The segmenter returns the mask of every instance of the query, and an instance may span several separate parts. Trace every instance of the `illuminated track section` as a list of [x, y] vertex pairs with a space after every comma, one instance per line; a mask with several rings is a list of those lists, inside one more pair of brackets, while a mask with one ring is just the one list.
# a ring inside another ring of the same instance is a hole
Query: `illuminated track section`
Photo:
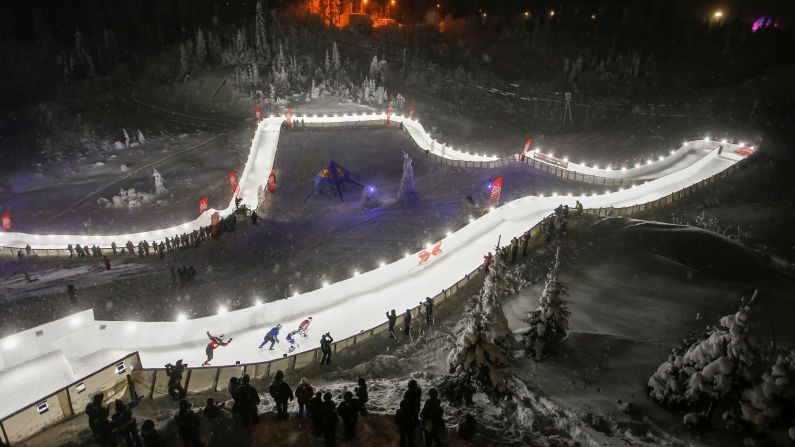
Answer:
[[[213, 366], [260, 362], [280, 357], [282, 352], [257, 349], [268, 328], [280, 322], [286, 328], [296, 327], [307, 316], [313, 316], [311, 333], [296, 353], [317, 348], [321, 334], [329, 332], [338, 340], [382, 324], [385, 310], [413, 308], [418, 301], [448, 288], [479, 265], [485, 252], [492, 251], [499, 235], [504, 240], [519, 236], [539, 222], [561, 203], [573, 206], [578, 199], [586, 208], [623, 207], [657, 200], [718, 174], [745, 158], [740, 145], [725, 143], [721, 146], [708, 140], [684, 144], [681, 160], [673, 156], [644, 165], [645, 175], [655, 177], [654, 171], [667, 174], [641, 184], [601, 195], [540, 197], [530, 196], [513, 201], [491, 211], [441, 240], [441, 254], [422, 266], [418, 265], [417, 253], [360, 274], [352, 273], [350, 278], [299, 295], [217, 315], [190, 320], [153, 322], [97, 321], [90, 310], [0, 339], [0, 418], [29, 403], [119, 359], [131, 352], [138, 351], [144, 367], [158, 367], [181, 358], [191, 365], [199, 365], [204, 359], [204, 347], [207, 343], [206, 331], [235, 338], [228, 347], [216, 350]], [[243, 203], [256, 207], [257, 189], [264, 184], [273, 165], [283, 118], [274, 116], [260, 123], [252, 143], [252, 149], [240, 181]], [[127, 235], [90, 236], [91, 243], [109, 243], [114, 240], [158, 239], [209, 224], [210, 211], [198, 219], [177, 227]], [[0, 244], [7, 246], [28, 242], [35, 248], [60, 248], [77, 236], [7, 233], [0, 236]], [[394, 115], [391, 120], [403, 124], [420, 149], [442, 152], [417, 121]], [[386, 114], [301, 118], [308, 124], [385, 121]], [[465, 157], [469, 161], [496, 161], [495, 157], [471, 155], [445, 148], [446, 156]], [[612, 175], [638, 176], [638, 172], [612, 170]], [[595, 169], [571, 163], [570, 169]], [[233, 212], [231, 202], [221, 215]], [[687, 154], [702, 153], [695, 161]]]

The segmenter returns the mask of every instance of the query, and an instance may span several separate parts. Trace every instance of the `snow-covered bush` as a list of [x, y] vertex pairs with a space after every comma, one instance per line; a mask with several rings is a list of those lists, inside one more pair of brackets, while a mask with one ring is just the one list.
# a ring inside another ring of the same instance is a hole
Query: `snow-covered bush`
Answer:
[[522, 267], [518, 266], [512, 271], [498, 255], [492, 262], [490, 270], [478, 295], [472, 297], [465, 310], [455, 348], [449, 354], [447, 358], [450, 373], [440, 387], [442, 392], [451, 402], [470, 401], [475, 386], [483, 392], [493, 401], [499, 401], [510, 394], [507, 378], [509, 368], [512, 362], [511, 353], [515, 346], [516, 342], [506, 320], [500, 300], [505, 297], [518, 291], [526, 282], [520, 272]]
[[[795, 407], [795, 351], [789, 351], [788, 353], [778, 356], [777, 360], [770, 370], [762, 375], [761, 381], [754, 386], [745, 390], [742, 394], [740, 402], [741, 416], [742, 420], [753, 426], [757, 432], [764, 432], [788, 411], [791, 420], [793, 416], [790, 411]], [[795, 421], [789, 420], [789, 426]]]
[[131, 209], [138, 208], [144, 205], [154, 202], [156, 195], [141, 191], [142, 192], [137, 191], [133, 188], [126, 190], [122, 189], [119, 194], [111, 198], [110, 200], [103, 198], [98, 199], [98, 205], [102, 207], [121, 209], [126, 208]]
[[570, 313], [566, 303], [563, 299], [566, 294], [565, 287], [559, 279], [560, 259], [560, 248], [558, 247], [552, 268], [548, 271], [545, 287], [539, 300], [539, 306], [528, 314], [526, 321], [530, 324], [530, 328], [523, 334], [525, 351], [528, 356], [538, 359], [549, 353], [552, 348], [566, 337], [568, 329], [568, 320]]
[[674, 348], [668, 360], [659, 366], [648, 382], [649, 394], [655, 401], [666, 406], [693, 405], [722, 398], [731, 392], [736, 392], [745, 388], [753, 379], [760, 359], [755, 341], [750, 333], [751, 324], [751, 306], [756, 296], [756, 291], [750, 300], [742, 300], [739, 310], [734, 314], [725, 316], [720, 319], [721, 328], [710, 327], [704, 335]]

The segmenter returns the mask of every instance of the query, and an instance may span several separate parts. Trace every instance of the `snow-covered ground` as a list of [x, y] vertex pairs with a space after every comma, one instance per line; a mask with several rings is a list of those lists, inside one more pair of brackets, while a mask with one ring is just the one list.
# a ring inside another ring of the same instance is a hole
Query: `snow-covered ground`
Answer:
[[[31, 330], [3, 339], [3, 361], [5, 370], [13, 368], [38, 369], [37, 360], [48, 353], [70, 347], [64, 353], [69, 361], [80, 363], [80, 369], [105, 366], [96, 362], [94, 353], [124, 350], [139, 350], [144, 366], [160, 366], [177, 358], [183, 358], [192, 364], [199, 363], [203, 356], [202, 346], [207, 343], [204, 332], [225, 333], [236, 338], [232, 345], [217, 352], [215, 364], [264, 361], [281, 355], [256, 350], [265, 328], [279, 322], [291, 328], [307, 315], [314, 315], [314, 331], [304, 349], [316, 346], [321, 333], [331, 331], [338, 340], [382, 323], [384, 307], [408, 308], [425, 296], [431, 296], [448, 287], [478, 265], [483, 254], [491, 249], [499, 234], [506, 239], [519, 235], [539, 221], [561, 202], [574, 206], [574, 197], [530, 197], [510, 202], [442, 239], [442, 255], [426, 265], [418, 267], [416, 255], [407, 254], [405, 258], [313, 291], [259, 306], [188, 321], [140, 323], [118, 321], [104, 322], [103, 337], [95, 336], [99, 322], [94, 321], [91, 314], [71, 317], [58, 329], [38, 341]], [[658, 199], [718, 173], [738, 160], [718, 155], [714, 150], [689, 167], [639, 186], [608, 194], [578, 197], [586, 207], [624, 206]], [[255, 137], [248, 162], [241, 178], [242, 198], [256, 205], [256, 190], [265, 180], [274, 160], [281, 118], [264, 120]], [[14, 404], [3, 408], [0, 414], [6, 414], [19, 405], [16, 390], [3, 383], [3, 401]], [[136, 235], [150, 238], [154, 235], [184, 230], [206, 222], [201, 219], [177, 228]], [[306, 121], [341, 121], [349, 119], [372, 119], [372, 117], [307, 117]], [[66, 384], [59, 372], [53, 371], [48, 385], [55, 389]], [[34, 237], [33, 242], [43, 246], [55, 244], [60, 237]], [[29, 236], [7, 233], [5, 239], [28, 241]], [[348, 310], [356, 308], [357, 324], [351, 325]], [[406, 126], [413, 126], [412, 121], [405, 121]]]

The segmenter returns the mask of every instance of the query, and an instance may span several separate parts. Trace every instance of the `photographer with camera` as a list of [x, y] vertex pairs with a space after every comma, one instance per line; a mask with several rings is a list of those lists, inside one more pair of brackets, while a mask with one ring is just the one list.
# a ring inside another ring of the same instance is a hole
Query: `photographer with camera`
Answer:
[[167, 375], [169, 379], [168, 384], [168, 393], [174, 401], [178, 401], [186, 397], [186, 390], [181, 386], [182, 375], [187, 365], [182, 363], [182, 359], [180, 359], [176, 362], [176, 366], [169, 363], [165, 365]]

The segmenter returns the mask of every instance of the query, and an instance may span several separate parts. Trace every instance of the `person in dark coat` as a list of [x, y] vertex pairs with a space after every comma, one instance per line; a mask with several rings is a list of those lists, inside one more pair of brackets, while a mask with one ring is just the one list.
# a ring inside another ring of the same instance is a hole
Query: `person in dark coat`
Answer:
[[143, 423], [141, 427], [141, 435], [143, 442], [144, 447], [166, 447], [168, 446], [156, 430], [154, 422], [150, 419], [146, 419]]
[[321, 347], [321, 351], [323, 354], [321, 361], [321, 364], [325, 364], [330, 363], [332, 350], [331, 344], [333, 343], [333, 339], [330, 335], [330, 333], [325, 333], [321, 338], [320, 343]]
[[420, 413], [422, 392], [421, 389], [415, 380], [413, 379], [408, 382], [408, 388], [404, 394], [404, 399], [407, 400], [409, 406], [410, 412], [415, 421], [418, 419]]
[[364, 378], [360, 377], [357, 381], [357, 386], [355, 389], [355, 394], [359, 402], [360, 406], [360, 411], [362, 415], [366, 415], [367, 413], [365, 406], [369, 399], [369, 395], [367, 386], [366, 382]]
[[127, 447], [136, 446], [141, 446], [141, 441], [138, 433], [136, 421], [132, 414], [130, 407], [133, 407], [138, 403], [134, 401], [129, 407], [121, 400], [117, 399], [114, 403], [115, 408], [115, 412], [112, 417], [111, 423], [113, 427], [113, 431], [119, 439], [123, 440]]
[[277, 417], [279, 419], [286, 419], [289, 417], [288, 408], [288, 401], [292, 401], [294, 397], [292, 389], [284, 380], [284, 372], [280, 370], [276, 372], [274, 379], [269, 388], [269, 393], [276, 403]]
[[304, 414], [304, 408], [309, 406], [309, 405], [314, 393], [313, 389], [306, 378], [302, 378], [299, 384], [295, 390], [295, 397], [297, 401], [299, 409], [298, 413], [298, 417], [302, 418]]
[[323, 402], [321, 392], [317, 391], [314, 396], [310, 400], [308, 407], [310, 419], [311, 419], [313, 428], [313, 433], [315, 437], [320, 437], [323, 427]]
[[88, 421], [89, 427], [98, 445], [103, 446], [114, 445], [111, 422], [108, 420], [109, 412], [109, 408], [102, 405], [104, 395], [100, 393], [93, 396], [92, 401], [85, 407], [85, 412], [88, 417]]
[[335, 409], [335, 405], [332, 400], [332, 396], [330, 392], [326, 392], [323, 397], [322, 415], [323, 423], [323, 433], [326, 447], [331, 447], [335, 446], [336, 440], [336, 431], [339, 420]]
[[396, 338], [395, 329], [396, 320], [397, 318], [396, 313], [394, 309], [392, 309], [391, 312], [387, 312], [386, 315], [387, 318], [389, 323], [389, 329], [390, 337], [392, 338]]
[[443, 411], [440, 400], [438, 398], [438, 393], [433, 387], [428, 391], [429, 397], [424, 406], [421, 412], [422, 427], [425, 440], [425, 447], [431, 447], [434, 445], [437, 447], [441, 447], [441, 435], [445, 428], [443, 418]]
[[182, 399], [179, 404], [179, 411], [175, 417], [174, 420], [177, 430], [178, 436], [182, 441], [185, 447], [198, 447], [202, 446], [199, 436], [200, 418], [190, 409], [191, 405], [189, 401]]
[[515, 238], [513, 238], [511, 242], [511, 262], [513, 265], [516, 261], [518, 253], [519, 245], [519, 241]]
[[243, 425], [245, 426], [258, 424], [258, 411], [257, 407], [261, 401], [258, 392], [250, 383], [250, 376], [246, 374], [242, 377], [240, 386], [236, 393], [238, 405], [238, 414]]
[[407, 309], [404, 315], [404, 335], [410, 335], [412, 317], [410, 309]]
[[355, 433], [355, 428], [360, 409], [360, 405], [357, 399], [353, 399], [353, 393], [347, 391], [344, 395], [343, 402], [340, 403], [337, 409], [337, 412], [343, 422], [345, 439], [348, 440], [352, 439]]
[[413, 447], [414, 443], [414, 432], [416, 425], [416, 421], [411, 413], [410, 404], [405, 398], [401, 400], [399, 408], [395, 414], [395, 421], [398, 427], [400, 438], [400, 447]]
[[104, 255], [103, 258], [103, 262], [105, 266], [107, 271], [111, 270], [111, 263], [110, 258], [106, 255]]
[[425, 308], [425, 317], [426, 323], [429, 327], [433, 325], [433, 302], [431, 298], [430, 297], [426, 297], [424, 306]]
[[458, 425], [458, 433], [461, 438], [468, 441], [472, 440], [475, 434], [476, 428], [476, 422], [475, 417], [468, 413], [463, 416]]
[[207, 418], [213, 419], [218, 418], [221, 414], [221, 410], [225, 404], [217, 404], [213, 398], [207, 398], [205, 407], [202, 411], [202, 415]]

